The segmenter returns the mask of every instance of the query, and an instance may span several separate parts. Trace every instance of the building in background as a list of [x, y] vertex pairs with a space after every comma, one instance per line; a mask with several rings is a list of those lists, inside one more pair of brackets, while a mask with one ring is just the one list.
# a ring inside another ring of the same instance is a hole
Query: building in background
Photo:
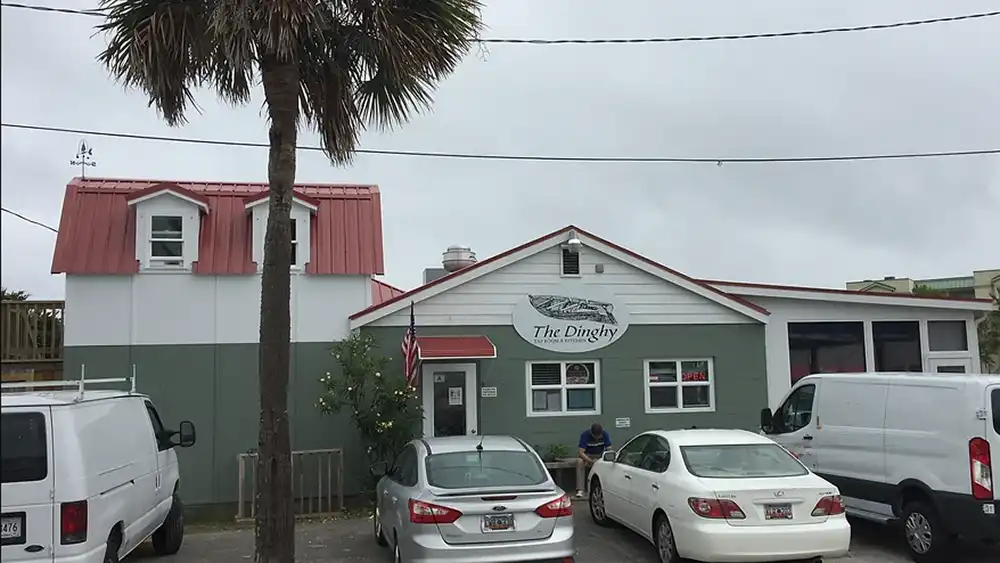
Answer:
[[847, 282], [846, 289], [864, 292], [899, 293], [911, 293], [924, 291], [935, 292], [954, 297], [988, 299], [1000, 292], [1000, 268], [991, 270], [977, 270], [970, 276], [922, 279], [887, 277], [880, 280], [868, 280]]

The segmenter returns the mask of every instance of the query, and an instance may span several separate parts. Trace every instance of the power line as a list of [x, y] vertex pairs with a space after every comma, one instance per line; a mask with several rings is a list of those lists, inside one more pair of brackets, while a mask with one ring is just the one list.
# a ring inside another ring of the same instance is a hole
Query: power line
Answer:
[[17, 212], [11, 210], [5, 207], [0, 207], [0, 210], [22, 220], [26, 222], [49, 230], [55, 233], [59, 233], [57, 229], [51, 226], [36, 220], [30, 218]]
[[[955, 16], [859, 26], [828, 28], [766, 33], [723, 35], [633, 38], [582, 39], [578, 38], [550, 39], [528, 38], [492, 38], [476, 39], [478, 43], [491, 44], [553, 45], [637, 44], [694, 42], [704, 42], [734, 40], [768, 39], [894, 29], [970, 20], [1000, 16], [1000, 11], [993, 11]], [[85, 10], [34, 5], [12, 2], [1, 2], [2, 7], [30, 10], [41, 12], [80, 15], [104, 18], [106, 14], [99, 10]]]
[[[721, 165], [725, 163], [793, 163], [916, 159], [981, 155], [1000, 154], [1000, 148], [989, 149], [925, 152], [819, 156], [785, 157], [626, 157], [604, 156], [572, 156], [463, 153], [377, 149], [357, 149], [353, 151], [359, 154], [475, 160], [559, 162], [598, 163], [709, 163]], [[2, 128], [7, 128], [55, 133], [137, 140], [234, 147], [269, 148], [267, 143], [190, 138], [114, 132], [25, 124], [2, 123]], [[313, 151], [323, 151], [320, 146], [298, 146], [298, 150]]]

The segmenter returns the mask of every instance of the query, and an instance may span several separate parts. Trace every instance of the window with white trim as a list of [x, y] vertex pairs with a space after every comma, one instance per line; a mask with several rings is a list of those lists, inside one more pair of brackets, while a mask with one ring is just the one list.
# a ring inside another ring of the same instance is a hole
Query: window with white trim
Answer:
[[172, 215], [153, 215], [150, 219], [150, 248], [149, 261], [151, 266], [158, 267], [183, 267], [183, 260], [184, 234], [183, 229], [183, 217]]
[[576, 361], [572, 362], [527, 362], [528, 404], [528, 416], [583, 415], [599, 414], [600, 410], [600, 370], [599, 363], [595, 361]]
[[294, 268], [298, 266], [297, 255], [298, 240], [296, 226], [296, 219], [292, 218], [290, 221], [291, 254], [290, 265]]
[[709, 358], [692, 358], [690, 359], [670, 359], [648, 360], [644, 362], [645, 392], [645, 407], [647, 413], [715, 411], [713, 360]]

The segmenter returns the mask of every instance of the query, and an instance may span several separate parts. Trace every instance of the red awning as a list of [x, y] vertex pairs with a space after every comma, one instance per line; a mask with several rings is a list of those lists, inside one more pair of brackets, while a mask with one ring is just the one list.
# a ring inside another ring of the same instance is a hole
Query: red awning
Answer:
[[491, 359], [496, 358], [496, 347], [488, 337], [481, 335], [476, 336], [417, 336], [418, 352], [418, 359], [423, 360], [466, 359]]

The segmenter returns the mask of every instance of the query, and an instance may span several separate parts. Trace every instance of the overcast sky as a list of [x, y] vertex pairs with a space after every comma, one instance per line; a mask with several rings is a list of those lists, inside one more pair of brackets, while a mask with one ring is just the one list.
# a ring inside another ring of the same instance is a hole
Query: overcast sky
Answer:
[[[469, 244], [481, 259], [571, 223], [695, 277], [842, 287], [845, 281], [887, 275], [921, 277], [968, 275], [974, 269], [1000, 268], [1000, 156], [808, 164], [604, 164], [472, 161], [361, 155], [350, 168], [332, 167], [319, 153], [299, 153], [298, 181], [377, 183], [382, 190], [387, 281], [407, 289], [419, 285], [423, 268], [437, 265], [446, 245]], [[363, 148], [562, 155], [724, 157], [768, 157], [1000, 148], [1000, 72], [1000, 17], [896, 30], [784, 39], [645, 45], [557, 46], [491, 45], [487, 52], [474, 52], [440, 88], [433, 109], [394, 133], [364, 137]], [[137, 133], [267, 142], [259, 99], [246, 108], [227, 108], [208, 91], [199, 97], [204, 114], [192, 114], [188, 126], [173, 130], [163, 125], [140, 93], [124, 92], [94, 60], [106, 40], [93, 34], [94, 18], [2, 9], [2, 120], [8, 122]], [[996, 10], [998, 0], [881, 0], [877, 2], [590, 0], [493, 0], [484, 12], [489, 37], [631, 37], [736, 34], [872, 24]], [[98, 165], [89, 176], [266, 182], [266, 149], [197, 146], [89, 137]], [[69, 166], [80, 136], [2, 129], [2, 203], [6, 207], [57, 227], [65, 185], [80, 169]], [[63, 298], [64, 279], [49, 274], [55, 234], [2, 214], [2, 285], [28, 291], [38, 298]], [[93, 7], [96, 1], [36, 0], [49, 5]]]

